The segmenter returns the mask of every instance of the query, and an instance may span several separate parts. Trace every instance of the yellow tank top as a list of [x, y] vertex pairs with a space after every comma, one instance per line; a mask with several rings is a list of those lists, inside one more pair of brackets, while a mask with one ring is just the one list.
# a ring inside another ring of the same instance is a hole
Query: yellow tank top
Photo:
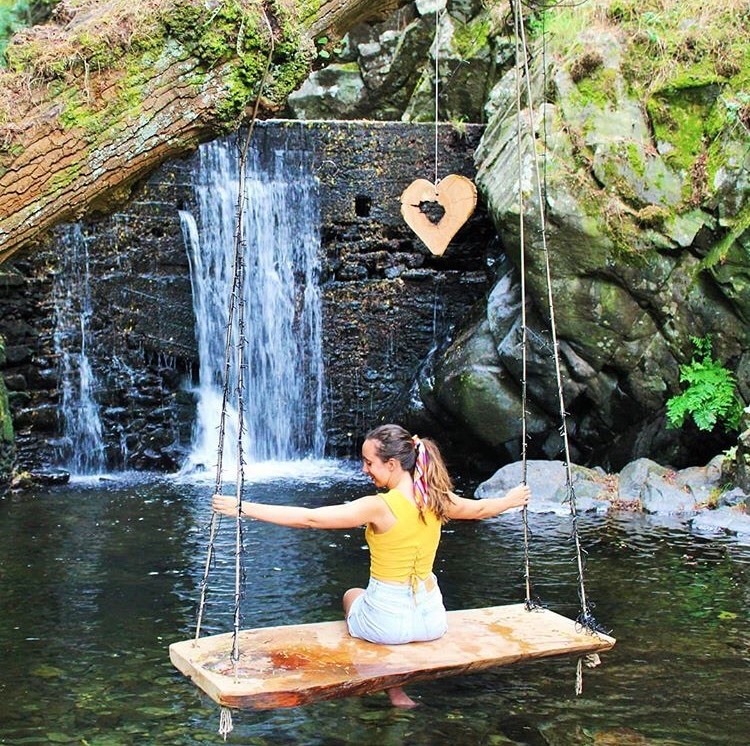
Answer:
[[373, 578], [383, 581], [416, 583], [417, 579], [424, 580], [431, 574], [441, 534], [441, 521], [430, 511], [424, 511], [424, 522], [420, 519], [418, 508], [398, 490], [392, 490], [379, 496], [385, 501], [396, 518], [396, 523], [388, 531], [378, 534], [368, 524], [365, 535], [370, 551], [370, 573]]

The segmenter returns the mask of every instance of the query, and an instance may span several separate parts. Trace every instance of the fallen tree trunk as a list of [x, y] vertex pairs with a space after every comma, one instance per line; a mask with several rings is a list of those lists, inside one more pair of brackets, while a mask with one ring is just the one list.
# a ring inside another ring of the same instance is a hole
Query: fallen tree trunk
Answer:
[[235, 129], [253, 110], [257, 98], [262, 117], [280, 109], [289, 93], [305, 79], [323, 45], [332, 45], [354, 24], [382, 16], [405, 4], [404, 0], [328, 0], [317, 4], [298, 0], [211, 0], [110, 0], [106, 2], [62, 0], [51, 23], [18, 33], [7, 48], [9, 67], [0, 78], [0, 264], [57, 223], [111, 211], [128, 199], [134, 186], [166, 160], [194, 150], [198, 144]]

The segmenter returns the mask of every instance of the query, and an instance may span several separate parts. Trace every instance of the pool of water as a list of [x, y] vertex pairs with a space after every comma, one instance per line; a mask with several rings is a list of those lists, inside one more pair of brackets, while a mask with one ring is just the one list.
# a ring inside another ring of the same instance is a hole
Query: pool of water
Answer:
[[[658, 522], [637, 514], [582, 517], [581, 538], [587, 551], [586, 588], [597, 618], [619, 641], [614, 649], [602, 655], [602, 665], [585, 673], [583, 694], [575, 696], [575, 658], [557, 658], [413, 685], [407, 690], [421, 705], [410, 711], [391, 709], [384, 694], [325, 702], [295, 709], [235, 712], [230, 744], [502, 745], [523, 744], [534, 746], [665, 744], [685, 746], [748, 744], [750, 644], [750, 550], [727, 539], [693, 537], [679, 521]], [[168, 643], [193, 637], [199, 582], [205, 562], [211, 485], [143, 475], [99, 479], [0, 499], [0, 744], [175, 745], [218, 743], [219, 708], [170, 665]], [[246, 576], [242, 621], [245, 627], [339, 619], [341, 591], [367, 581], [367, 554], [362, 531], [300, 531], [251, 522], [245, 524]], [[521, 602], [524, 597], [522, 532], [518, 513], [479, 523], [450, 523], [446, 529], [436, 567], [448, 609]], [[555, 611], [572, 617], [578, 614], [576, 568], [569, 518], [531, 514], [531, 568], [535, 595]], [[352, 463], [307, 476], [266, 477], [246, 486], [253, 499], [319, 506], [367, 494], [369, 486]], [[232, 629], [234, 522], [225, 520], [220, 532], [203, 625], [205, 634]]]

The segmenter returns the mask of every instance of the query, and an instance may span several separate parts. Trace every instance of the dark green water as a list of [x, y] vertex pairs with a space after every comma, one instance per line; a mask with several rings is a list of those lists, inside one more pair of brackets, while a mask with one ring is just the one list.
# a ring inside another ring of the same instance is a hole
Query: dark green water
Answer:
[[[268, 712], [236, 712], [229, 742], [235, 744], [528, 745], [538, 746], [664, 744], [676, 745], [747, 744], [750, 740], [750, 624], [750, 549], [723, 539], [692, 538], [679, 522], [662, 526], [638, 515], [584, 518], [581, 539], [588, 550], [587, 589], [597, 616], [619, 640], [597, 669], [585, 673], [583, 695], [574, 695], [575, 660], [564, 658], [513, 666], [490, 672], [413, 685], [408, 691], [422, 703], [413, 711], [394, 711], [383, 694]], [[204, 564], [210, 486], [144, 478], [65, 487], [0, 499], [0, 744], [173, 745], [218, 743], [219, 708], [170, 666], [168, 643], [193, 636], [198, 582]], [[342, 590], [366, 582], [367, 558], [362, 531], [311, 532], [246, 523], [247, 579], [243, 627], [338, 619]], [[448, 609], [522, 602], [522, 536], [518, 514], [482, 523], [450, 524], [442, 542], [438, 570]], [[532, 515], [532, 571], [536, 593], [554, 610], [573, 617], [578, 613], [574, 557], [567, 518]], [[367, 494], [370, 484], [352, 473], [306, 481], [280, 480], [247, 486], [256, 499], [318, 505]], [[233, 522], [225, 521], [204, 627], [205, 633], [231, 630]]]

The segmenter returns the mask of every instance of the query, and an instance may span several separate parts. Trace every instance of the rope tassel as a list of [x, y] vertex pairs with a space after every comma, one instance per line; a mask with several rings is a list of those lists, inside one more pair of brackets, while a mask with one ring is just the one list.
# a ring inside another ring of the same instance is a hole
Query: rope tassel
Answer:
[[226, 741], [228, 735], [232, 732], [233, 728], [232, 714], [230, 709], [226, 707], [222, 707], [220, 713], [220, 719], [218, 733], [222, 736], [224, 741]]
[[583, 668], [584, 664], [588, 668], [594, 668], [601, 664], [601, 659], [597, 653], [591, 653], [579, 658], [577, 662], [575, 692], [577, 696], [581, 694], [583, 690]]
[[577, 697], [582, 693], [583, 689], [583, 659], [579, 658], [577, 662], [576, 672], [575, 693]]

